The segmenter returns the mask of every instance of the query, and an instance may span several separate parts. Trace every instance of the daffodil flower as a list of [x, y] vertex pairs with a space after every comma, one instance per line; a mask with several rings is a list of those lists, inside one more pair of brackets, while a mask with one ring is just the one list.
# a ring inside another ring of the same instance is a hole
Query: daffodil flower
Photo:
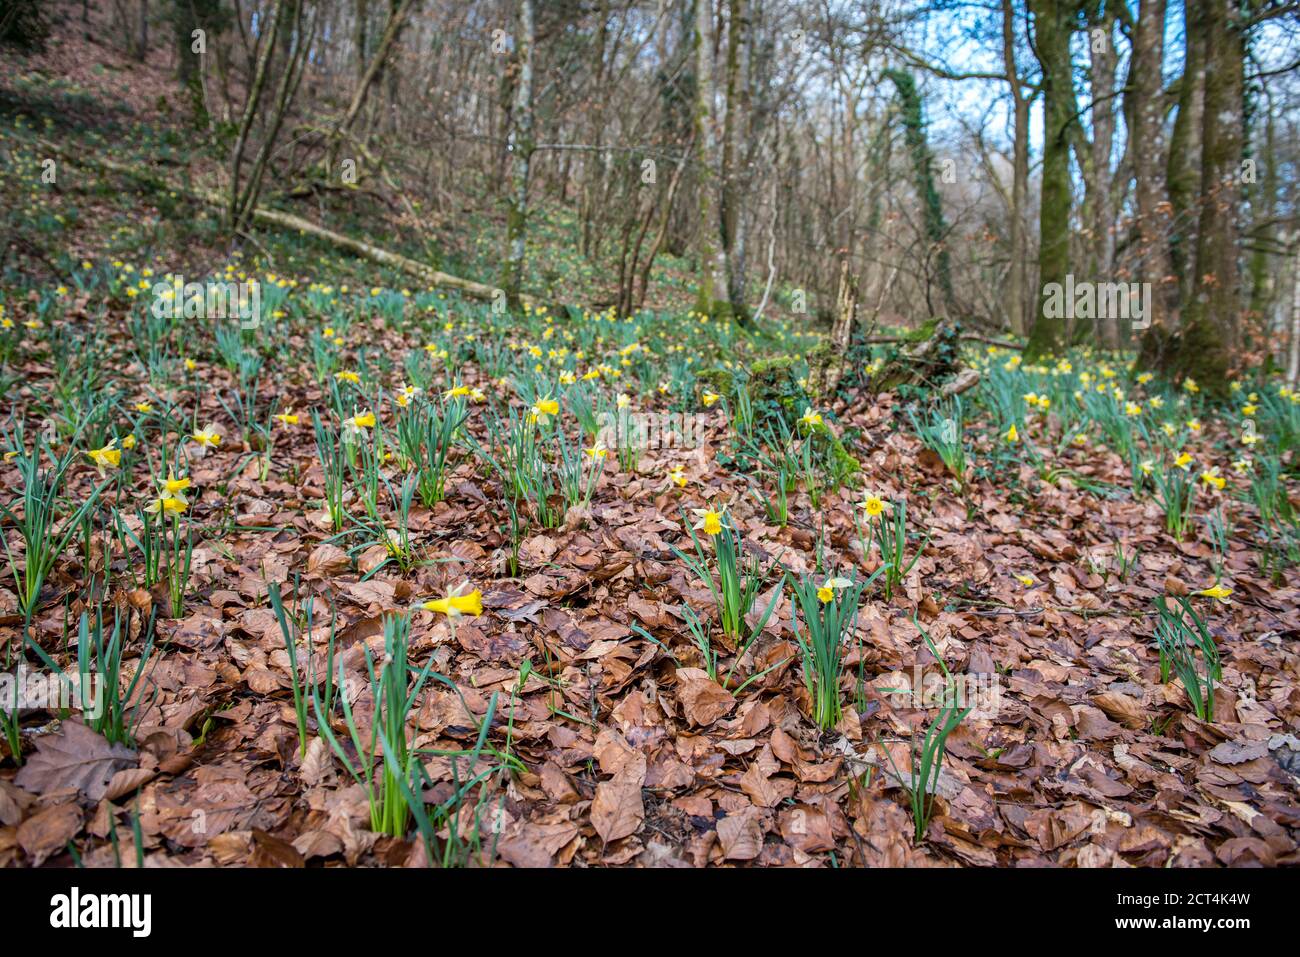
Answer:
[[153, 410], [153, 406], [148, 401], [141, 401], [143, 402], [136, 403], [134, 407], [136, 411], [142, 414], [150, 414]]
[[882, 514], [885, 510], [887, 506], [887, 502], [874, 493], [868, 492], [861, 503], [858, 504], [870, 517], [874, 518]]
[[1017, 442], [1019, 437], [1016, 426], [1013, 422], [1004, 435], [1004, 440], [1009, 443]]
[[349, 418], [348, 423], [355, 428], [373, 428], [376, 424], [376, 418], [373, 412], [367, 411]]
[[222, 440], [222, 436], [214, 424], [210, 424], [203, 428], [193, 433], [190, 438], [200, 446], [196, 454], [201, 458], [210, 449], [218, 448]]
[[1226, 480], [1219, 475], [1220, 469], [1216, 466], [1212, 468], [1202, 472], [1200, 477], [1202, 482], [1207, 485], [1211, 485], [1217, 489], [1222, 490], [1226, 484]]
[[275, 414], [274, 419], [286, 427], [299, 424], [299, 416], [290, 409], [283, 413]]
[[799, 423], [807, 427], [811, 430], [823, 424], [822, 415], [809, 407], [805, 407], [803, 414], [799, 420]]
[[722, 522], [726, 510], [724, 506], [716, 510], [708, 509], [692, 509], [692, 513], [696, 516], [697, 520], [692, 527], [698, 530], [703, 530], [708, 536], [715, 536], [721, 533], [723, 529]]
[[830, 602], [834, 599], [836, 591], [852, 585], [852, 580], [840, 577], [829, 579], [820, 586], [817, 590], [817, 596], [820, 601], [825, 604]]
[[530, 422], [544, 425], [548, 419], [559, 414], [559, 406], [558, 401], [547, 397], [539, 400], [532, 406], [529, 417]]
[[335, 380], [341, 382], [349, 382], [355, 384], [360, 384], [360, 379], [359, 374], [354, 371], [344, 370], [335, 373]]
[[676, 466], [670, 470], [668, 477], [671, 482], [679, 487], [685, 487], [688, 481], [681, 466]]
[[102, 477], [106, 468], [117, 468], [120, 464], [121, 450], [117, 448], [117, 439], [113, 438], [106, 446], [98, 449], [89, 450], [85, 453], [92, 461]]
[[1194, 594], [1209, 597], [1218, 601], [1223, 604], [1230, 604], [1229, 596], [1233, 593], [1232, 587], [1216, 584], [1207, 588], [1195, 592]]
[[608, 454], [608, 450], [603, 442], [598, 442], [594, 445], [584, 449], [585, 454], [592, 459], [598, 461], [604, 460]]
[[1029, 574], [1016, 574], [1015, 577], [1020, 583], [1026, 587], [1030, 587], [1036, 584], [1036, 580]]
[[561, 372], [559, 379], [560, 384], [565, 386], [572, 385], [576, 382], [576, 376], [570, 372]]
[[457, 384], [443, 393], [443, 399], [449, 399], [468, 396], [471, 394], [471, 389], [463, 384]]
[[1184, 452], [1174, 460], [1174, 465], [1184, 471], [1188, 471], [1193, 460], [1191, 454]]
[[706, 407], [710, 407], [716, 403], [721, 397], [719, 394], [708, 392], [704, 392], [701, 397], [703, 403]]
[[152, 501], [149, 505], [145, 506], [144, 511], [151, 514], [179, 514], [184, 512], [189, 505], [183, 498], [162, 496]]
[[481, 590], [477, 589], [465, 594], [461, 594], [468, 586], [469, 582], [464, 582], [451, 591], [445, 598], [424, 601], [421, 606], [424, 610], [445, 615], [452, 619], [457, 619], [465, 615], [476, 617], [482, 614]]
[[159, 481], [160, 497], [164, 499], [173, 499], [187, 505], [183, 492], [191, 487], [191, 480], [187, 477], [177, 478], [170, 469], [167, 478]]

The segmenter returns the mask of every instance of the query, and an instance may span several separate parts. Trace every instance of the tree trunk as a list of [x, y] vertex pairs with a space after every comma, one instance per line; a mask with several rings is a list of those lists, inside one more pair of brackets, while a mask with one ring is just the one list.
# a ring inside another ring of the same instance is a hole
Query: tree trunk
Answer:
[[718, 242], [723, 232], [720, 213], [718, 173], [719, 169], [717, 123], [713, 67], [714, 55], [712, 0], [696, 0], [697, 101], [696, 114], [697, 138], [699, 150], [698, 285], [696, 309], [703, 314], [730, 317], [730, 303], [724, 298], [730, 288], [725, 251]]
[[1201, 138], [1205, 60], [1204, 35], [1197, 27], [1196, 0], [1184, 0], [1184, 63], [1179, 85], [1177, 109], [1169, 146], [1166, 176], [1172, 219], [1169, 242], [1171, 266], [1178, 281], [1177, 303], [1185, 308], [1190, 298], [1192, 285], [1197, 217], [1194, 205], [1201, 187]]
[[[1113, 41], [1115, 30], [1115, 14], [1112, 6], [1104, 4], [1089, 36], [1092, 131], [1088, 161], [1085, 166], [1089, 229], [1088, 244], [1090, 278], [1097, 282], [1109, 282], [1114, 250], [1114, 212], [1111, 200], [1112, 185], [1111, 157], [1116, 126], [1114, 93], [1117, 62]], [[1120, 344], [1119, 316], [1108, 314], [1098, 316], [1097, 332], [1104, 349], [1117, 349]]]
[[1027, 237], [1024, 220], [1028, 193], [1029, 167], [1029, 101], [1023, 90], [1016, 62], [1015, 9], [1012, 0], [1002, 0], [1002, 35], [1004, 72], [1011, 90], [1013, 105], [1013, 174], [1010, 210], [1010, 255], [1007, 302], [1007, 320], [1013, 335], [1023, 335], [1028, 329], [1026, 318], [1027, 290]]
[[533, 0], [519, 0], [518, 13], [519, 20], [515, 54], [517, 74], [511, 128], [507, 144], [511, 159], [510, 183], [507, 198], [506, 248], [502, 274], [502, 286], [511, 309], [519, 309], [524, 266], [529, 183], [531, 160], [534, 149], [533, 130], [533, 62], [535, 35], [535, 14]]
[[729, 0], [729, 14], [724, 128], [721, 172], [720, 239], [727, 263], [727, 296], [732, 314], [743, 323], [749, 320], [745, 299], [745, 221], [742, 197], [748, 179], [742, 168], [743, 143], [747, 137], [746, 127], [750, 113], [748, 88], [749, 30], [747, 0]]
[[1196, 0], [1207, 53], [1202, 130], [1202, 163], [1200, 208], [1192, 302], [1189, 309], [1194, 321], [1209, 321], [1218, 332], [1224, 347], [1234, 348], [1238, 343], [1241, 279], [1238, 260], [1243, 134], [1244, 42], [1238, 25], [1232, 21], [1240, 12], [1232, 0]]
[[1071, 125], [1076, 122], [1070, 46], [1073, 8], [1069, 0], [1028, 0], [1034, 16], [1035, 51], [1040, 63], [1043, 79], [1044, 144], [1041, 180], [1039, 262], [1039, 292], [1025, 359], [1031, 361], [1060, 352], [1067, 341], [1065, 319], [1045, 315], [1046, 287], [1051, 284], [1064, 284], [1070, 269], [1070, 219], [1072, 200], [1069, 157]]
[[1169, 253], [1170, 207], [1165, 196], [1165, 186], [1160, 175], [1165, 153], [1162, 73], [1166, 0], [1140, 0], [1138, 20], [1134, 34], [1128, 86], [1126, 92], [1126, 113], [1129, 124], [1135, 199], [1139, 270], [1138, 280], [1153, 283], [1151, 322], [1164, 323], [1177, 306], [1177, 285]]

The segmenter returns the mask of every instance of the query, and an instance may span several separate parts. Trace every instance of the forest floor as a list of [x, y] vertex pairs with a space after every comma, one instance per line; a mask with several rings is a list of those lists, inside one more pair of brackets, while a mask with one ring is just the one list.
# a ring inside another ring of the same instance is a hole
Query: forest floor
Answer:
[[[982, 378], [959, 407], [920, 390], [872, 393], [865, 386], [890, 347], [854, 355], [841, 395], [806, 395], [806, 355], [821, 336], [802, 323], [768, 322], [759, 336], [685, 312], [506, 316], [390, 277], [283, 236], [228, 262], [217, 251], [216, 222], [113, 178], [63, 173], [52, 191], [28, 136], [81, 137], [74, 110], [31, 110], [37, 77], [5, 70], [3, 198], [11, 236], [0, 292], [0, 386], [10, 405], [0, 475], [9, 561], [0, 573], [0, 645], [8, 674], [108, 673], [99, 714], [33, 701], [0, 712], [0, 865], [325, 865], [1272, 866], [1300, 861], [1300, 528], [1295, 491], [1300, 399], [1269, 375], [1243, 377], [1219, 400], [1195, 383], [1161, 383], [1130, 368], [1131, 357], [1079, 351], [1044, 366], [983, 344], [963, 356]], [[156, 317], [159, 279], [182, 271], [187, 279], [260, 280], [262, 322]], [[726, 630], [716, 594], [734, 535], [754, 576], [752, 602]], [[87, 97], [87, 123], [114, 93], [92, 68], [59, 96]], [[136, 115], [131, 150], [165, 149], [174, 130]], [[26, 493], [54, 474], [53, 537], [31, 527], [41, 502]], [[912, 763], [939, 734], [940, 766]], [[52, 555], [47, 576], [31, 587], [38, 554]], [[809, 653], [810, 624], [833, 636]], [[756, 387], [775, 369], [776, 392]]]

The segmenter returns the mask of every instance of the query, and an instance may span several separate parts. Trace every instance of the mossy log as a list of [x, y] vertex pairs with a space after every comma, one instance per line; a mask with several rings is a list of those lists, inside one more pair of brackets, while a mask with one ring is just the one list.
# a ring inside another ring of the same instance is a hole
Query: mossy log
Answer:
[[949, 380], [959, 377], [961, 329], [958, 321], [949, 319], [932, 319], [914, 331], [903, 336], [885, 359], [883, 365], [870, 379], [869, 387], [872, 392], [893, 391], [904, 385], [928, 385], [940, 390]]

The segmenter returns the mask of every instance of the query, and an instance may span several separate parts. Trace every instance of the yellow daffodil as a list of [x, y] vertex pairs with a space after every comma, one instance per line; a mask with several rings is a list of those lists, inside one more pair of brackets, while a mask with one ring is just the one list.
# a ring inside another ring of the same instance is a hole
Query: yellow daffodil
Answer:
[[1140, 416], [1142, 413], [1142, 406], [1132, 402], [1127, 402], [1125, 408], [1125, 414], [1130, 417]]
[[468, 585], [467, 581], [456, 588], [444, 598], [425, 601], [421, 606], [427, 611], [443, 614], [454, 620], [466, 615], [473, 617], [480, 616], [483, 612], [481, 591], [477, 589], [467, 593], [461, 594]]
[[1015, 577], [1020, 583], [1026, 587], [1031, 587], [1037, 582], [1031, 575], [1025, 574], [1016, 574]]
[[852, 581], [845, 578], [837, 577], [826, 580], [817, 590], [817, 596], [820, 601], [825, 604], [830, 602], [834, 599], [835, 593], [838, 590], [852, 585]]
[[1194, 594], [1209, 597], [1218, 601], [1223, 604], [1230, 604], [1229, 596], [1233, 593], [1232, 587], [1216, 584], [1207, 588], [1195, 592]]
[[1018, 431], [1015, 424], [1013, 423], [1004, 435], [1004, 440], [1009, 443], [1013, 443], [1019, 440]]
[[136, 437], [134, 433], [129, 433], [122, 438], [122, 445], [123, 449], [128, 450], [134, 448], [137, 443]]
[[341, 382], [349, 382], [355, 384], [360, 384], [360, 379], [359, 374], [354, 371], [346, 370], [342, 370], [335, 373], [335, 380]]
[[205, 454], [208, 450], [217, 448], [222, 440], [222, 435], [212, 423], [207, 426], [193, 433], [190, 438], [200, 446], [196, 454], [200, 457]]
[[619, 410], [630, 408], [631, 400], [627, 393], [620, 393], [616, 400], [616, 405]]
[[1222, 490], [1226, 484], [1226, 480], [1219, 475], [1220, 469], [1216, 466], [1212, 468], [1202, 472], [1200, 476], [1202, 482], [1207, 485], [1210, 485], [1217, 489]]
[[105, 468], [117, 468], [120, 464], [121, 450], [117, 448], [117, 439], [115, 438], [105, 446], [99, 449], [89, 450], [85, 453], [95, 465], [99, 473], [103, 476]]
[[810, 407], [805, 407], [803, 414], [798, 422], [811, 430], [822, 425], [823, 421], [821, 414]]
[[180, 514], [187, 510], [188, 504], [182, 497], [167, 497], [163, 496], [153, 500], [149, 505], [145, 506], [144, 511], [153, 514]]
[[602, 461], [608, 456], [608, 450], [603, 442], [596, 442], [596, 444], [590, 447], [584, 449], [585, 454], [590, 458], [597, 461]]
[[177, 478], [170, 469], [167, 478], [159, 481], [160, 497], [164, 499], [175, 499], [185, 504], [184, 491], [191, 487], [191, 480], [187, 477]]
[[724, 506], [716, 510], [710, 509], [692, 509], [692, 513], [696, 516], [697, 520], [693, 526], [694, 529], [703, 530], [708, 536], [715, 536], [721, 533], [723, 529], [722, 522], [726, 510]]
[[153, 410], [153, 406], [148, 401], [141, 401], [143, 402], [136, 403], [134, 407], [136, 411], [142, 414], [150, 414]]
[[1188, 471], [1193, 460], [1191, 455], [1187, 452], [1183, 452], [1174, 460], [1174, 465], [1184, 471]]
[[716, 403], [721, 397], [719, 394], [705, 391], [701, 397], [702, 401], [705, 407], [710, 407]]
[[860, 506], [870, 517], [874, 518], [882, 514], [887, 506], [887, 502], [874, 493], [868, 492], [865, 497]]
[[276, 421], [287, 427], [299, 424], [300, 417], [291, 410], [274, 415]]
[[463, 384], [457, 384], [450, 389], [445, 391], [443, 394], [444, 399], [449, 399], [461, 397], [468, 397], [471, 393], [471, 389]]
[[372, 428], [376, 425], [376, 418], [373, 412], [368, 411], [354, 415], [344, 421], [344, 425], [356, 430]]
[[197, 367], [197, 363], [191, 358], [186, 358], [184, 362], [185, 369], [188, 371], [194, 371]]
[[568, 372], [561, 372], [559, 379], [560, 384], [566, 386], [575, 384], [576, 380], [575, 374]]
[[1198, 386], [1194, 379], [1189, 377], [1184, 380], [1182, 384], [1182, 388], [1189, 393], [1194, 394], [1200, 391]]
[[529, 421], [534, 423], [545, 424], [548, 419], [559, 414], [559, 406], [558, 401], [546, 397], [538, 400], [530, 409]]
[[676, 466], [670, 470], [668, 477], [671, 482], [679, 487], [685, 487], [688, 481], [684, 474], [683, 467]]

